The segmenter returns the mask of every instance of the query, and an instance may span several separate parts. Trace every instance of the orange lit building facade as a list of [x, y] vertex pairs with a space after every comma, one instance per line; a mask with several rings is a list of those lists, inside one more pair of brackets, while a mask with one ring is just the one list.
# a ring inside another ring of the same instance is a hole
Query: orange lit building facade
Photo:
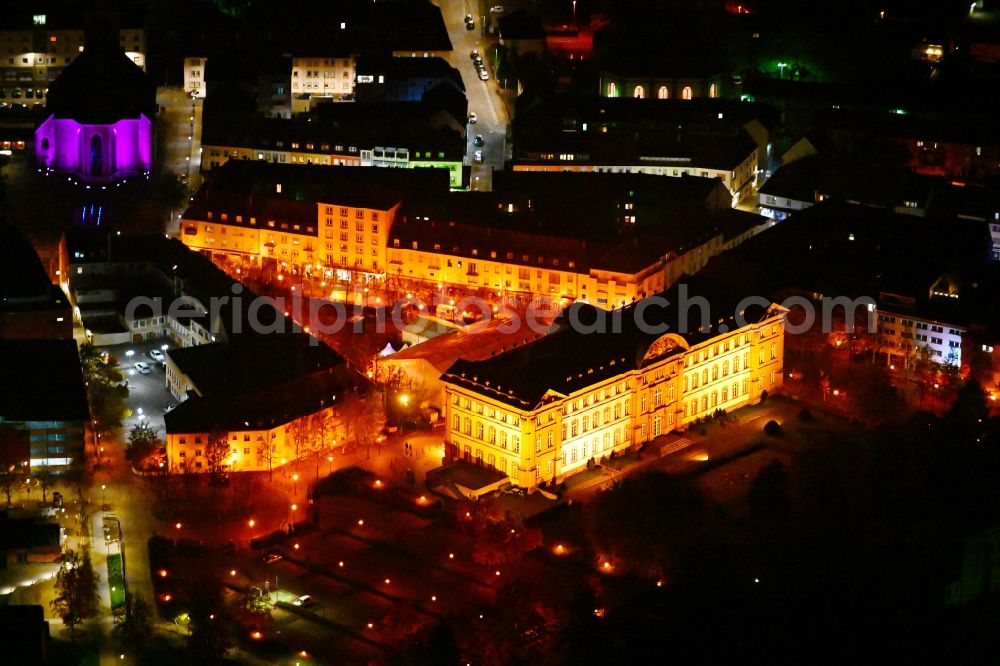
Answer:
[[[714, 333], [685, 336], [669, 333], [633, 345], [579, 340], [626, 334], [580, 335], [566, 329], [486, 361], [455, 363], [444, 376], [447, 420], [446, 448], [448, 457], [463, 459], [498, 470], [518, 486], [529, 487], [563, 478], [585, 469], [589, 460], [635, 449], [673, 431], [682, 431], [697, 420], [757, 402], [781, 388], [782, 380], [785, 309], [773, 304], [755, 322], [730, 331], [721, 327]], [[525, 381], [514, 377], [508, 386], [502, 378], [512, 372], [530, 374], [532, 367], [546, 379]], [[607, 347], [619, 349], [614, 356], [601, 355]]]

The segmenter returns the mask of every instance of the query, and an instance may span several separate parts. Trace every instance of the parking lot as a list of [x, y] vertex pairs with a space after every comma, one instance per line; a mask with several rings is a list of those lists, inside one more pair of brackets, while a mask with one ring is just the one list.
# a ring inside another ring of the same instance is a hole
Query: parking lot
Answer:
[[[118, 360], [129, 386], [129, 397], [126, 404], [133, 414], [124, 421], [125, 433], [136, 423], [145, 422], [162, 437], [165, 433], [164, 428], [164, 408], [169, 404], [176, 402], [167, 389], [164, 368], [148, 354], [153, 350], [163, 351], [163, 347], [174, 347], [164, 338], [153, 341], [107, 347], [101, 348]], [[134, 367], [139, 361], [149, 366], [149, 374], [143, 374]]]

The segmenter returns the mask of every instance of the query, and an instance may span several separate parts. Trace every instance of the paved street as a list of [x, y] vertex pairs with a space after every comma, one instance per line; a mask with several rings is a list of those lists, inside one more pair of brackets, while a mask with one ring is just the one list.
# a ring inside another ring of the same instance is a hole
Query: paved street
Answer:
[[[482, 16], [477, 16], [479, 3], [469, 0], [440, 0], [439, 4], [448, 29], [453, 48], [451, 64], [459, 70], [465, 84], [470, 113], [477, 113], [477, 123], [468, 125], [467, 164], [472, 166], [472, 189], [490, 190], [492, 186], [492, 169], [502, 169], [509, 147], [506, 142], [509, 119], [499, 94], [495, 77], [495, 63], [489, 60], [489, 48], [496, 42], [495, 37], [484, 34], [482, 28]], [[482, 81], [469, 55], [476, 48], [483, 59], [490, 77], [488, 81]], [[475, 30], [467, 30], [464, 19], [466, 13], [475, 16]], [[482, 147], [473, 146], [475, 135], [481, 135], [484, 140]], [[477, 164], [474, 159], [475, 150], [482, 150], [483, 162]]]
[[[159, 126], [164, 133], [159, 143], [164, 153], [159, 158], [161, 164], [168, 170], [176, 174], [181, 181], [187, 185], [191, 193], [196, 192], [202, 181], [200, 173], [202, 100], [198, 98], [194, 100], [179, 88], [158, 88], [157, 104], [163, 109]], [[176, 227], [182, 210], [173, 211], [171, 220], [166, 231], [172, 233], [177, 231]]]

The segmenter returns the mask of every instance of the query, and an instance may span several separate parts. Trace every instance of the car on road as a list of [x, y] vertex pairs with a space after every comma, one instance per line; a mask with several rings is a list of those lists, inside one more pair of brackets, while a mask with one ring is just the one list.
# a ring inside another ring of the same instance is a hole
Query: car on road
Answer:
[[503, 13], [504, 9], [502, 5], [496, 5], [491, 8], [491, 13], [497, 13], [495, 14]]
[[317, 601], [309, 595], [302, 595], [294, 600], [292, 603], [295, 606], [306, 608], [310, 608], [319, 605]]
[[279, 561], [283, 559], [283, 554], [273, 552], [269, 552], [262, 556], [262, 561], [266, 564], [272, 564]]
[[474, 124], [478, 121], [477, 115], [475, 112], [471, 112], [469, 116], [469, 122], [470, 124]]
[[484, 69], [479, 70], [479, 77], [482, 81], [486, 81], [489, 80], [489, 76], [488, 72]]
[[141, 374], [148, 374], [152, 371], [150, 367], [147, 363], [139, 361], [141, 362], [135, 362], [134, 366], [135, 370]]
[[165, 357], [162, 351], [157, 349], [152, 349], [154, 350], [149, 351], [149, 355], [154, 361], [161, 362], [165, 361]]
[[476, 150], [474, 154], [474, 159], [476, 163], [481, 163], [483, 160], [483, 154], [481, 150]]
[[480, 58], [479, 51], [478, 53], [478, 48], [473, 48], [470, 52], [470, 59], [474, 61]]
[[479, 147], [483, 146], [484, 144], [484, 139], [482, 135], [476, 135], [473, 141], [474, 146]]
[[474, 20], [472, 14], [466, 14], [464, 19], [467, 30], [473, 30], [475, 26]]

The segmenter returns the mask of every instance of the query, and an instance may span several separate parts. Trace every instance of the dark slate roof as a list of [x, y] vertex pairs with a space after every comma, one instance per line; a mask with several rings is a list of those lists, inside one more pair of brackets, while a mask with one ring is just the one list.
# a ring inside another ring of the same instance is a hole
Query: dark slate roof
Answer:
[[[0, 13], [0, 30], [35, 30], [34, 16], [41, 14], [46, 15], [45, 30], [82, 30], [88, 22], [88, 15], [93, 9], [94, 1], [76, 2], [72, 0], [8, 0], [4, 5], [4, 11]], [[122, 28], [143, 28], [144, 12], [138, 10], [139, 3], [129, 3], [134, 6], [127, 9], [121, 6], [124, 3], [115, 3], [119, 5], [113, 13], [115, 23]]]
[[52, 547], [58, 548], [60, 544], [60, 525], [55, 522], [50, 523], [38, 522], [34, 519], [10, 519], [3, 516], [0, 520], [0, 552], [17, 549], [28, 549]]
[[5, 420], [18, 421], [27, 420], [78, 421], [83, 422], [89, 420], [89, 411], [76, 343], [72, 340], [0, 340], [0, 377], [4, 385], [0, 392], [0, 414]]
[[746, 159], [758, 146], [742, 126], [755, 119], [766, 127], [773, 125], [774, 111], [766, 106], [719, 99], [678, 100], [657, 100], [622, 98], [583, 98], [567, 95], [530, 99], [522, 94], [514, 120], [515, 162], [559, 164], [557, 160], [541, 159], [541, 155], [571, 153], [575, 155], [573, 163], [623, 165], [644, 162], [652, 165], [684, 167], [697, 166], [730, 170]]
[[[513, 255], [507, 262], [534, 267], [587, 272], [590, 268], [632, 273], [647, 267], [670, 254], [682, 252], [721, 232], [719, 216], [729, 209], [729, 194], [717, 179], [693, 177], [671, 178], [641, 174], [496, 172], [492, 192], [459, 192], [438, 196], [427, 195], [407, 200], [390, 234], [390, 244], [409, 248], [415, 241], [421, 249], [440, 245], [440, 252], [485, 260]], [[625, 223], [625, 215], [636, 217], [636, 223]]]
[[[742, 298], [753, 293], [730, 284], [693, 279], [685, 283], [680, 283], [661, 295], [671, 305], [645, 304], [639, 309], [640, 302], [619, 310], [608, 312], [580, 302], [572, 304], [553, 325], [551, 334], [525, 344], [486, 360], [473, 362], [459, 359], [441, 378], [444, 382], [469, 388], [522, 410], [531, 410], [542, 404], [549, 393], [566, 396], [602, 381], [640, 367], [653, 360], [644, 358], [652, 345], [663, 334], [650, 327], [667, 325], [666, 332], [678, 334], [691, 346], [718, 334], [714, 327], [724, 323], [731, 331], [737, 305]], [[688, 299], [703, 295], [711, 305], [710, 328], [695, 329], [697, 315], [681, 311], [676, 305], [685, 302], [681, 289]], [[752, 306], [741, 314], [747, 322], [760, 321], [766, 313], [764, 307]], [[683, 316], [691, 316], [692, 322], [685, 331]], [[681, 350], [666, 351], [667, 356]]]
[[449, 78], [464, 91], [464, 86], [459, 71], [450, 65], [447, 61], [440, 57], [424, 58], [410, 58], [394, 57], [386, 55], [368, 55], [359, 57], [355, 64], [355, 71], [357, 75], [369, 74], [374, 75], [383, 75], [387, 81], [412, 78]]
[[815, 202], [817, 185], [819, 185], [821, 160], [819, 156], [810, 156], [784, 165], [777, 169], [764, 185], [759, 188], [759, 193], [810, 203]]
[[300, 377], [325, 371], [343, 365], [343, 359], [335, 352], [306, 333], [248, 333], [232, 336], [229, 342], [196, 346], [169, 350], [168, 355], [182, 373], [188, 376], [203, 395], [223, 395], [260, 392], [270, 395], [278, 392], [277, 387]]
[[137, 118], [141, 115], [154, 120], [156, 110], [155, 85], [143, 71], [125, 55], [118, 43], [117, 34], [110, 38], [89, 33], [84, 51], [71, 62], [51, 85], [47, 97], [47, 108], [56, 118], [70, 118], [82, 123], [93, 124], [110, 124], [125, 118]]
[[945, 272], [955, 277], [963, 288], [961, 301], [968, 313], [963, 317], [976, 320], [984, 298], [996, 298], [986, 293], [995, 289], [995, 277], [988, 281], [992, 264], [989, 260], [990, 238], [986, 224], [970, 220], [923, 218], [894, 213], [889, 209], [829, 200], [794, 214], [770, 230], [713, 259], [698, 275], [704, 279], [729, 279], [738, 274], [746, 288], [769, 298], [779, 298], [789, 293], [818, 293], [829, 297], [846, 296], [851, 298], [867, 296], [877, 300], [882, 292], [916, 299], [918, 308], [928, 300], [931, 284]]
[[[312, 152], [331, 154], [333, 146], [353, 147], [390, 146], [417, 151], [443, 151], [448, 159], [461, 160], [466, 148], [461, 130], [464, 126], [467, 105], [456, 101], [454, 96], [433, 94], [433, 89], [426, 92], [422, 102], [367, 102], [322, 104], [308, 117], [289, 119], [255, 117], [241, 122], [222, 122], [216, 117], [206, 117], [202, 143], [206, 146], [229, 146], [289, 150], [292, 141], [300, 144], [299, 152], [311, 152], [306, 146], [311, 143], [315, 146]], [[330, 147], [321, 151], [322, 143]], [[442, 110], [448, 117], [442, 118]]]
[[[195, 217], [203, 209], [237, 212], [277, 203], [305, 205], [323, 202], [386, 210], [397, 204], [406, 197], [421, 192], [447, 192], [449, 187], [449, 171], [441, 169], [390, 169], [278, 164], [247, 160], [230, 160], [211, 171], [211, 177], [200, 189], [185, 217]], [[310, 223], [316, 223], [316, 213], [313, 208]], [[279, 183], [283, 186], [280, 195], [276, 190]], [[294, 212], [290, 208], [283, 213]]]
[[269, 429], [288, 422], [300, 416], [313, 413], [323, 408], [339, 403], [356, 382], [344, 365], [325, 370], [298, 376], [250, 392], [238, 387], [239, 392], [231, 393], [225, 388], [221, 393], [190, 397], [164, 416], [167, 433], [194, 433], [220, 430]]
[[27, 239], [15, 227], [0, 224], [0, 312], [20, 301], [34, 301], [48, 298], [53, 285], [46, 272], [39, 257]]
[[[815, 202], [818, 194], [825, 198], [836, 197], [849, 201], [880, 207], [904, 206], [907, 201], [916, 203], [922, 210], [932, 198], [933, 192], [949, 188], [950, 180], [916, 174], [904, 168], [894, 168], [854, 163], [850, 160], [840, 159], [834, 154], [821, 154], [800, 159], [780, 167], [758, 191], [762, 194], [811, 203]], [[766, 206], [781, 208], [778, 202]]]

